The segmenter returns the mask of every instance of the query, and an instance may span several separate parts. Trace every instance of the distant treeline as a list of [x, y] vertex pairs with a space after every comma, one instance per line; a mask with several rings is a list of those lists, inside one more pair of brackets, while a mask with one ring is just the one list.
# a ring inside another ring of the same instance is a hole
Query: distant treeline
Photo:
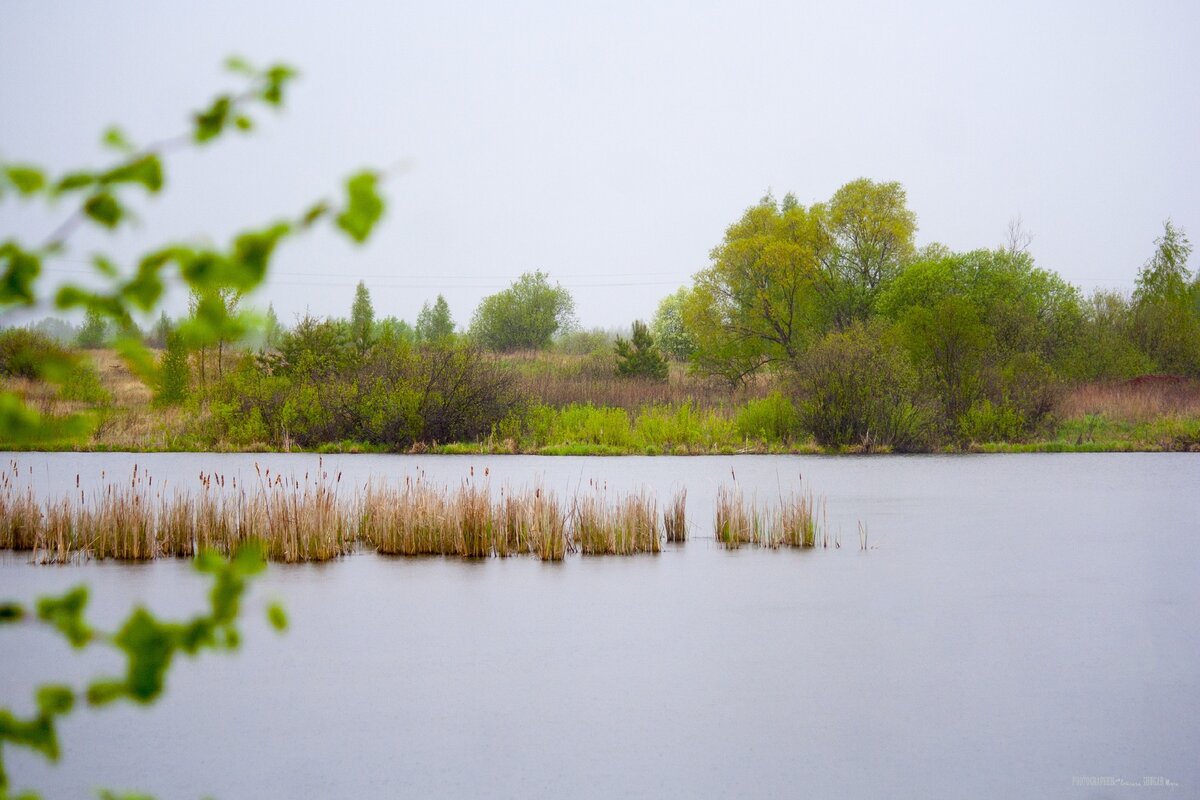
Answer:
[[[443, 296], [424, 306], [414, 325], [390, 316], [377, 320], [367, 287], [360, 282], [348, 319], [302, 318], [290, 329], [280, 324], [273, 310], [246, 320], [251, 339], [194, 349], [164, 315], [144, 336], [164, 351], [158, 382], [160, 403], [192, 403], [208, 437], [239, 442], [293, 443], [304, 446], [347, 440], [399, 448], [422, 442], [465, 442], [507, 431], [518, 440], [547, 410], [603, 397], [540, 398], [509, 353], [554, 350], [583, 357], [584, 370], [643, 383], [668, 380], [674, 363], [685, 364], [695, 381], [724, 382], [730, 397], [749, 386], [760, 400], [774, 390], [774, 407], [797, 436], [810, 435], [819, 445], [922, 449], [954, 442], [1020, 440], [1044, 425], [1064, 385], [1156, 374], [1200, 378], [1200, 282], [1187, 267], [1192, 248], [1184, 232], [1168, 221], [1138, 273], [1132, 294], [1101, 290], [1086, 296], [1055, 273], [1036, 266], [1018, 225], [1001, 248], [956, 252], [937, 244], [915, 246], [916, 219], [899, 184], [858, 180], [841, 187], [830, 200], [803, 207], [793, 196], [763, 198], [732, 224], [693, 283], [664, 299], [649, 324], [631, 320], [628, 336], [578, 328], [571, 294], [538, 271], [480, 302], [465, 330], [456, 325]], [[50, 319], [34, 327], [49, 337], [86, 347], [104, 344], [103, 320], [89, 318], [79, 330]], [[225, 295], [229, 311], [237, 312], [241, 297]]]

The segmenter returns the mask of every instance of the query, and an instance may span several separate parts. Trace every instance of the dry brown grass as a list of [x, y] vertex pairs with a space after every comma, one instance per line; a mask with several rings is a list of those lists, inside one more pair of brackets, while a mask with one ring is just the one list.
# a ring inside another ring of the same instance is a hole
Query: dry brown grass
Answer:
[[1200, 381], [1177, 379], [1141, 379], [1118, 383], [1095, 383], [1083, 384], [1065, 392], [1057, 407], [1058, 416], [1067, 419], [1089, 415], [1102, 415], [1109, 420], [1139, 423], [1170, 416], [1185, 417], [1200, 417]]
[[761, 376], [745, 387], [733, 388], [721, 380], [702, 378], [690, 373], [685, 365], [672, 362], [668, 381], [660, 382], [647, 379], [618, 377], [615, 373], [615, 355], [576, 356], [559, 353], [532, 351], [504, 355], [501, 360], [518, 374], [520, 386], [530, 398], [554, 407], [590, 403], [594, 405], [622, 408], [632, 412], [649, 405], [678, 405], [689, 401], [701, 409], [733, 407], [752, 399], [760, 399], [770, 393], [773, 384], [769, 376]]

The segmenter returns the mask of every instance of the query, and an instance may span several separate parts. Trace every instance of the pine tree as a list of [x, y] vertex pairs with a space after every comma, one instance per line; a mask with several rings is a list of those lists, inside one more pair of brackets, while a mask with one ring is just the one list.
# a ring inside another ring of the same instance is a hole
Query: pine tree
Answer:
[[617, 374], [626, 377], [644, 377], [659, 381], [666, 381], [669, 373], [668, 362], [656, 345], [647, 325], [639, 320], [633, 323], [631, 341], [618, 336], [615, 346], [617, 357]]

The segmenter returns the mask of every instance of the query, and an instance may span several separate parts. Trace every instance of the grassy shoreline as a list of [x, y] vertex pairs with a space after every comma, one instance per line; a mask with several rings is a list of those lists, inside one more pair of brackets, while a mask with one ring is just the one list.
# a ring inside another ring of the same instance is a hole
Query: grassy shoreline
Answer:
[[[512, 367], [526, 371], [538, 366], [540, 383], [526, 387], [537, 400], [518, 415], [504, 418], [482, 440], [415, 444], [399, 447], [352, 440], [330, 441], [304, 447], [285, 437], [267, 439], [253, 435], [239, 441], [212, 420], [220, 406], [201, 401], [184, 408], [152, 406], [150, 391], [113, 351], [88, 351], [109, 401], [100, 407], [58, 399], [47, 387], [29, 382], [15, 382], [33, 403], [53, 413], [76, 412], [95, 413], [98, 425], [89, 439], [30, 444], [0, 442], [0, 448], [18, 451], [102, 452], [387, 453], [485, 455], [597, 456], [716, 455], [834, 455], [887, 454], [892, 449], [872, 442], [836, 447], [821, 445], [799, 427], [793, 403], [761, 381], [742, 393], [720, 392], [676, 369], [669, 384], [653, 385], [612, 380], [602, 381], [586, 375], [563, 378], [564, 366], [556, 361], [513, 358]], [[947, 435], [923, 437], [937, 443], [907, 448], [906, 452], [933, 453], [1200, 452], [1200, 383], [1180, 387], [1085, 384], [1065, 390], [1048, 420], [1024, 438], [1009, 440], [947, 440]]]

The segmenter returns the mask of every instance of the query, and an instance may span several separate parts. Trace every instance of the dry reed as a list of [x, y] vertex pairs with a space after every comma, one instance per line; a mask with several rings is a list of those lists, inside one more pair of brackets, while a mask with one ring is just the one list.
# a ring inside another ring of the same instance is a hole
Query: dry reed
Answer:
[[663, 525], [667, 542], [683, 542], [687, 540], [686, 505], [687, 490], [684, 488], [677, 492], [672, 499], [671, 503], [665, 509], [663, 515]]
[[[575, 551], [588, 555], [627, 555], [661, 552], [663, 541], [686, 541], [686, 490], [679, 490], [661, 513], [656, 498], [646, 489], [624, 493], [593, 483], [566, 503], [542, 487], [514, 490], [504, 486], [494, 498], [486, 480], [466, 479], [454, 490], [430, 482], [420, 473], [396, 485], [375, 482], [349, 493], [342, 492], [342, 474], [330, 475], [320, 460], [316, 473], [298, 478], [255, 468], [256, 482], [239, 486], [236, 479], [205, 471], [198, 475], [199, 491], [165, 491], [136, 465], [129, 481], [105, 486], [89, 494], [78, 487], [66, 496], [41, 502], [33, 489], [21, 485], [16, 465], [0, 474], [0, 549], [34, 551], [36, 561], [61, 563], [80, 558], [132, 560], [193, 556], [205, 548], [229, 554], [247, 540], [260, 541], [269, 560], [285, 562], [327, 561], [364, 546], [383, 554], [409, 556], [430, 555], [478, 558], [530, 555], [554, 562]], [[746, 500], [736, 484], [717, 489], [716, 540], [727, 546], [829, 546], [828, 527], [816, 521], [824, 504], [801, 492], [780, 499], [778, 507], [764, 510]]]
[[1179, 379], [1165, 376], [1146, 376], [1140, 379], [1118, 383], [1091, 383], [1078, 386], [1064, 393], [1057, 406], [1057, 414], [1065, 419], [1094, 415], [1101, 415], [1110, 420], [1130, 422], [1146, 422], [1166, 416], [1191, 417], [1200, 416], [1200, 381]]

